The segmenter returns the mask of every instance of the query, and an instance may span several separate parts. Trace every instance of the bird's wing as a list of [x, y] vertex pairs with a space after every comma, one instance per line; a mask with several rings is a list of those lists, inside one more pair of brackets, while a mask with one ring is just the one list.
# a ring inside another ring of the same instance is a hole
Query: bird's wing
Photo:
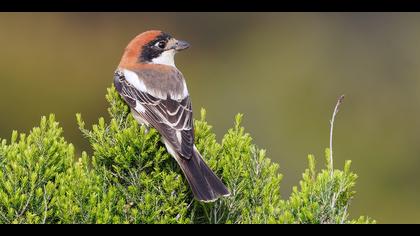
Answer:
[[114, 84], [118, 92], [131, 108], [135, 110], [144, 119], [156, 129], [172, 146], [177, 153], [184, 158], [189, 159], [193, 156], [194, 136], [192, 113], [192, 107], [190, 97], [186, 96], [182, 99], [172, 99], [169, 93], [166, 98], [151, 95], [151, 93], [144, 89], [139, 89], [127, 80], [123, 72], [117, 70], [114, 76]]

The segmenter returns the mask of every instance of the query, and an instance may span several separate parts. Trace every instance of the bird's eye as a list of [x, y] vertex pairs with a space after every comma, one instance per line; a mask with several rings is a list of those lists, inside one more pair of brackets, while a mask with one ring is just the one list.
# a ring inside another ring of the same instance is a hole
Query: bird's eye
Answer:
[[161, 49], [164, 49], [166, 46], [166, 42], [164, 41], [160, 41], [156, 43], [155, 46]]

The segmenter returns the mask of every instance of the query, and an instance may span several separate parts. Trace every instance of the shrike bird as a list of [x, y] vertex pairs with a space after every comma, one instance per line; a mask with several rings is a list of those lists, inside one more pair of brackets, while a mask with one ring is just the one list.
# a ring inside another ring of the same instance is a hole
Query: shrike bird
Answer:
[[159, 132], [168, 151], [175, 159], [181, 168], [189, 184], [196, 199], [205, 202], [214, 201], [220, 197], [230, 195], [229, 190], [205, 163], [194, 144], [194, 132], [192, 106], [186, 83], [182, 74], [175, 66], [174, 57], [176, 53], [189, 47], [187, 42], [175, 39], [170, 35], [161, 31], [152, 30], [140, 34], [131, 41], [126, 48], [119, 65], [114, 75], [114, 84], [116, 89], [130, 107], [133, 117], [141, 124], [153, 127]]

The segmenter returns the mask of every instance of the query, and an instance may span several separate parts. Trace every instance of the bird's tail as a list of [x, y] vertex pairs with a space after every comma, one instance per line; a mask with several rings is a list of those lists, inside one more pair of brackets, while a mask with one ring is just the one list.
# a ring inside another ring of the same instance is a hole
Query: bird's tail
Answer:
[[180, 166], [191, 188], [194, 195], [197, 200], [207, 202], [211, 202], [216, 200], [222, 196], [228, 196], [231, 194], [227, 188], [208, 166], [204, 161], [194, 145], [193, 155], [191, 159], [187, 159], [178, 157], [175, 158]]

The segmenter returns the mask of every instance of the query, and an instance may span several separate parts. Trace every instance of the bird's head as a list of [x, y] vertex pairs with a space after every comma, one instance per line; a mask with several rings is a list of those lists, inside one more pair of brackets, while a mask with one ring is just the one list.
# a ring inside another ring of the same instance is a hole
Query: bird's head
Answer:
[[146, 64], [160, 64], [172, 66], [175, 66], [174, 59], [175, 54], [178, 52], [188, 48], [190, 46], [187, 42], [173, 38], [172, 36], [164, 32], [156, 30], [151, 30], [142, 33], [135, 37], [128, 45], [125, 50], [124, 54], [120, 63], [120, 66], [130, 66]]

